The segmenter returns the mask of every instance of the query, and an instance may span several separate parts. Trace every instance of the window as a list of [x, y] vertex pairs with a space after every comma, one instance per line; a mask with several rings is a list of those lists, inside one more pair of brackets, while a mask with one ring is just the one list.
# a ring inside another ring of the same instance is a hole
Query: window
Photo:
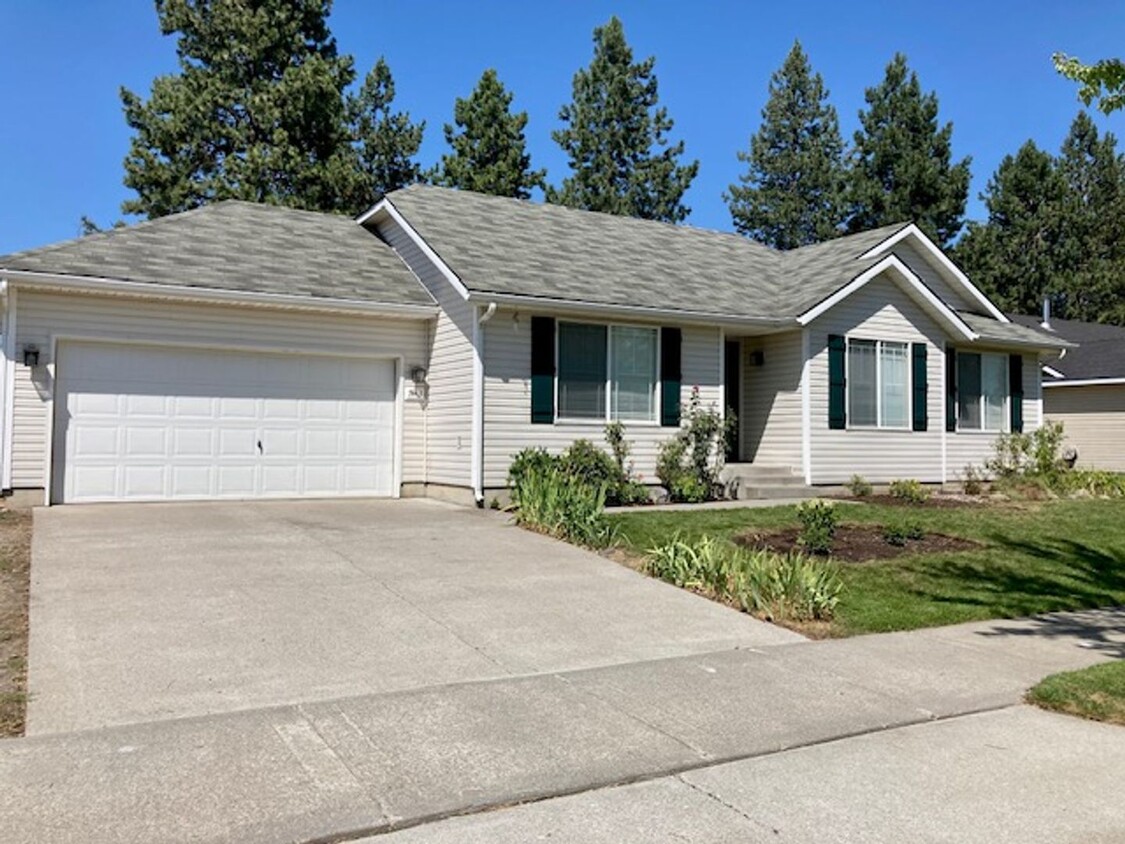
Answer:
[[957, 394], [958, 428], [962, 430], [979, 430], [991, 432], [1000, 432], [1006, 429], [1008, 392], [1008, 361], [1006, 356], [999, 354], [957, 352]]
[[561, 322], [558, 326], [558, 418], [569, 419], [655, 421], [657, 409], [656, 397], [658, 350], [658, 329], [629, 326], [610, 326]]
[[848, 422], [852, 427], [874, 427], [896, 429], [909, 428], [909, 399], [908, 343], [849, 339], [847, 360]]

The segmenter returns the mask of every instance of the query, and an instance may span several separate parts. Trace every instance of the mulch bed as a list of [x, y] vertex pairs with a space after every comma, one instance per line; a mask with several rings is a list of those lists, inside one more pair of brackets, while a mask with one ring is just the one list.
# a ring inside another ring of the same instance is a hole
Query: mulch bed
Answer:
[[0, 738], [23, 735], [26, 711], [28, 608], [31, 526], [31, 513], [27, 511], [0, 510]]
[[[904, 546], [891, 545], [884, 537], [882, 526], [874, 525], [844, 524], [837, 527], [831, 553], [831, 559], [846, 563], [858, 563], [891, 559], [908, 554], [968, 551], [984, 547], [979, 543], [967, 539], [939, 534], [927, 534], [920, 540], [908, 540]], [[803, 550], [797, 541], [799, 528], [786, 528], [765, 532], [747, 532], [734, 537], [734, 542], [745, 547], [769, 550], [780, 553]]]

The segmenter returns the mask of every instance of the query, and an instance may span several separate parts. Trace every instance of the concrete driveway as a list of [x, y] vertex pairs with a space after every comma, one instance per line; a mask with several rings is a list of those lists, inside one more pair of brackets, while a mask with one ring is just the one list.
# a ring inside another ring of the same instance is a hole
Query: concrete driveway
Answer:
[[37, 510], [33, 543], [28, 735], [51, 733], [481, 680], [800, 641], [798, 636], [645, 577], [595, 555], [510, 526], [502, 516], [423, 500], [80, 506]]

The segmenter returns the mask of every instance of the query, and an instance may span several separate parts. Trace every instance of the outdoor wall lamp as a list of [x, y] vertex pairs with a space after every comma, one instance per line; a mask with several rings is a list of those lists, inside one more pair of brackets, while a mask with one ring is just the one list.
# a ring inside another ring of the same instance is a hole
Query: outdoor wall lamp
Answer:
[[23, 362], [26, 367], [35, 367], [39, 365], [40, 355], [38, 347], [33, 344], [23, 346]]
[[425, 385], [427, 374], [428, 374], [426, 368], [422, 366], [414, 366], [411, 370], [411, 379], [415, 385], [420, 386]]

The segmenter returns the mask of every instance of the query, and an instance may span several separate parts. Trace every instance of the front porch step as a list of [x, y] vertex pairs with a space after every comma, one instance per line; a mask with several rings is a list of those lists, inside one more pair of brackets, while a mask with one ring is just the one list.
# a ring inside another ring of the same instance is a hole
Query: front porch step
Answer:
[[735, 463], [726, 465], [723, 469], [721, 476], [730, 497], [739, 500], [785, 499], [790, 498], [812, 498], [821, 492], [806, 485], [803, 476], [790, 466]]

